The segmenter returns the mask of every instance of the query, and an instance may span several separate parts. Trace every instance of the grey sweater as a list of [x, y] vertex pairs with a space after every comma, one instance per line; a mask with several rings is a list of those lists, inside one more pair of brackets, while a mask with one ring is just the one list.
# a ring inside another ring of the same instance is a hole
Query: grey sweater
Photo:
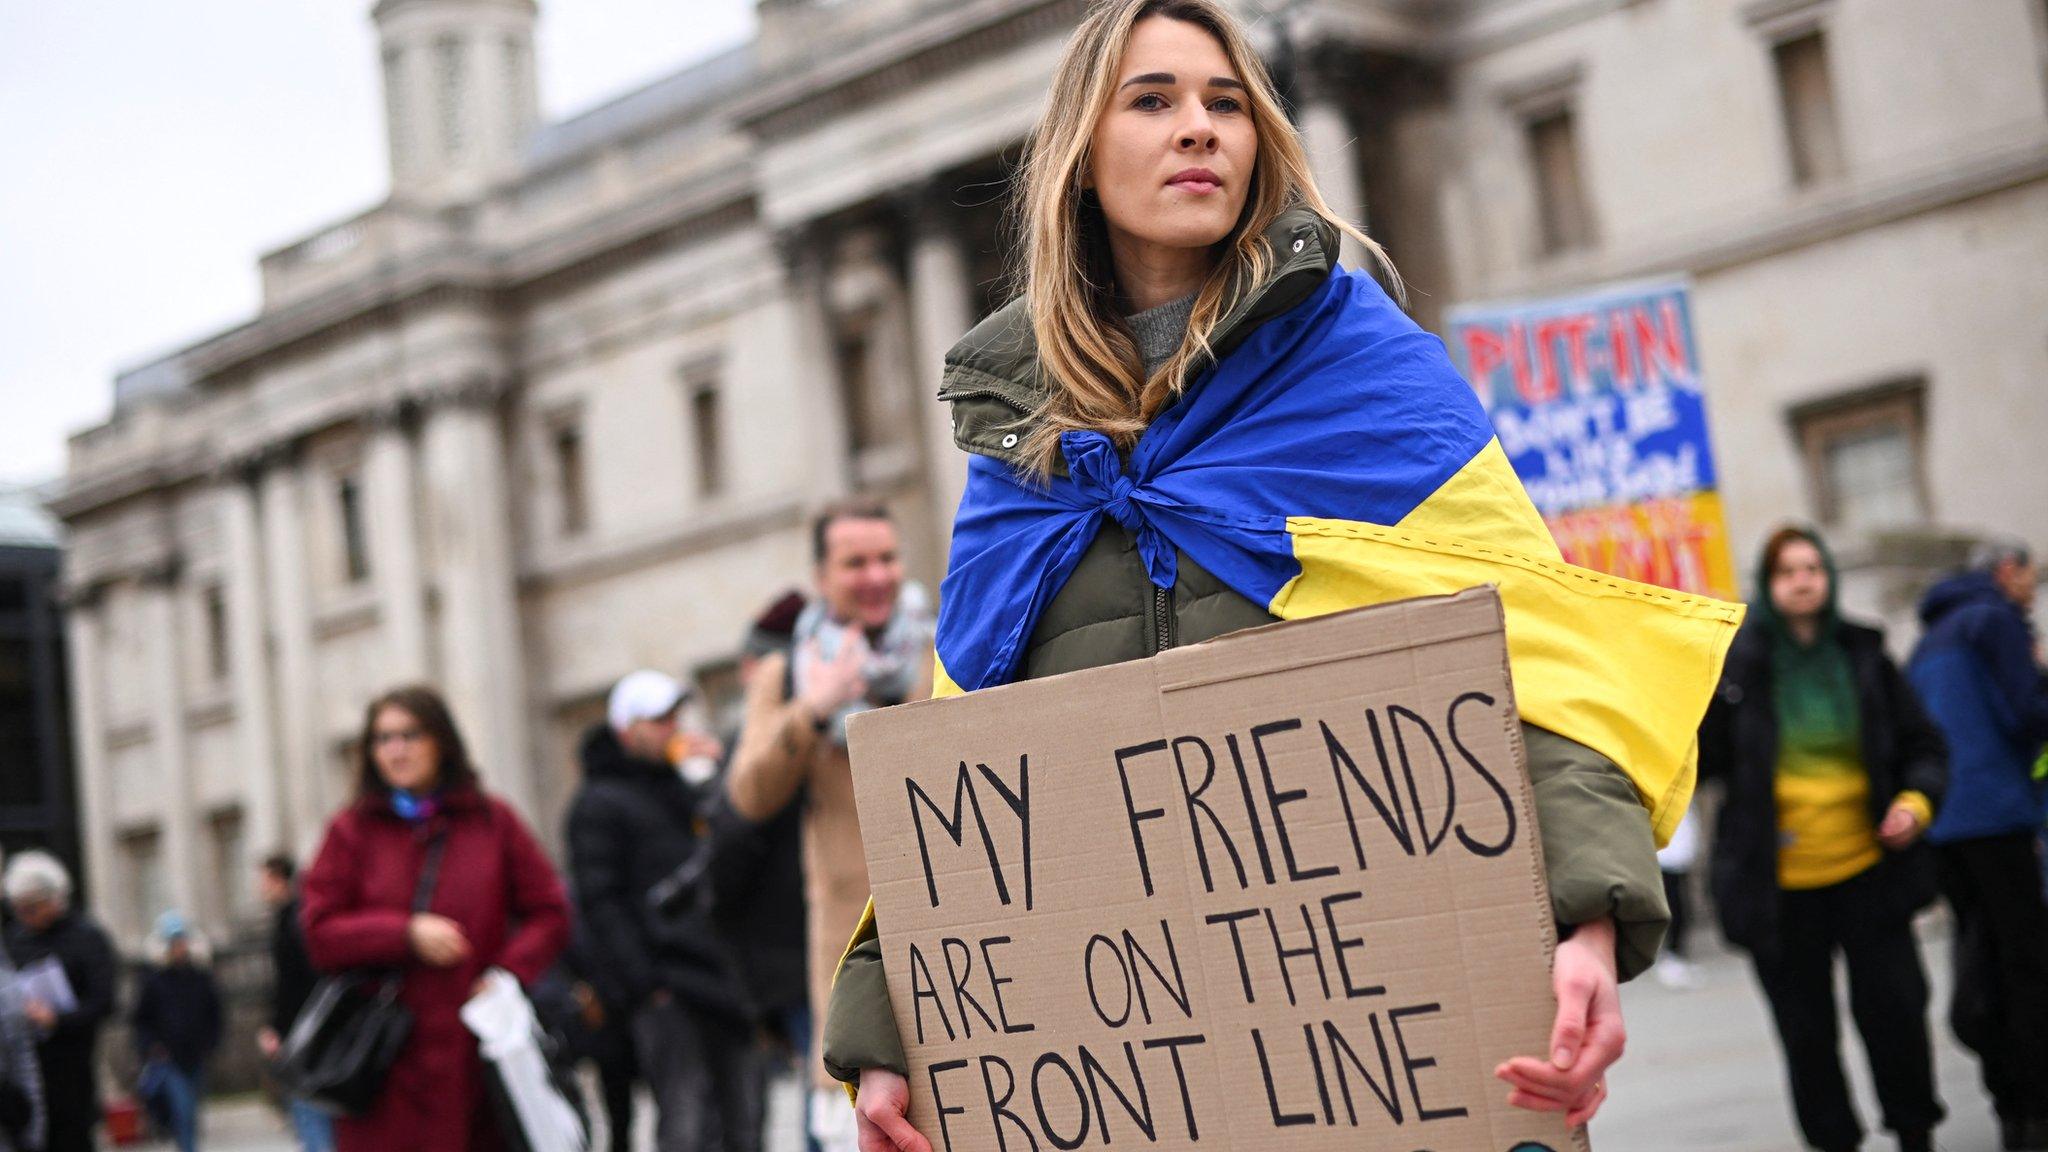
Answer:
[[1148, 376], [1166, 362], [1179, 348], [1184, 339], [1195, 300], [1195, 293], [1129, 316], [1125, 319], [1136, 341], [1143, 365]]

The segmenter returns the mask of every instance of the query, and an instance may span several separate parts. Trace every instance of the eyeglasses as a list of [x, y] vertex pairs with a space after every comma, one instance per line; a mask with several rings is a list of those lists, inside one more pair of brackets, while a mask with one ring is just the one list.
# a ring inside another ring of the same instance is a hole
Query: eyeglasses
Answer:
[[389, 745], [409, 745], [419, 743], [428, 739], [427, 735], [422, 729], [410, 728], [375, 732], [372, 737], [372, 745], [380, 748]]

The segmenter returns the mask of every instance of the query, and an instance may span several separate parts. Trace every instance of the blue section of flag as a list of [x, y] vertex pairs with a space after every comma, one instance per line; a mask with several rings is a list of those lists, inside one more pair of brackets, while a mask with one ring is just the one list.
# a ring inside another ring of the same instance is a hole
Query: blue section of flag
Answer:
[[1285, 521], [1292, 515], [1396, 525], [1471, 460], [1493, 437], [1485, 413], [1436, 338], [1420, 330], [1370, 277], [1339, 268], [1307, 301], [1262, 326], [1148, 427], [1125, 466], [1110, 440], [1097, 433], [1068, 433], [1061, 444], [1071, 474], [1040, 485], [991, 459], [975, 456], [956, 523], [938, 626], [939, 657], [952, 681], [969, 691], [1011, 680], [1036, 622], [1106, 521], [1133, 532], [1151, 580], [1165, 588], [1175, 581], [1176, 552], [1182, 552], [1253, 602], [1267, 605], [1299, 571]]

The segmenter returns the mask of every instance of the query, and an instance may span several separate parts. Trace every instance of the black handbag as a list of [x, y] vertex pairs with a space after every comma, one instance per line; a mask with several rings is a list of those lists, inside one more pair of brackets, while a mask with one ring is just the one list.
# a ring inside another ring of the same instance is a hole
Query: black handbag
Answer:
[[[360, 970], [322, 976], [283, 1041], [273, 1066], [273, 1074], [286, 1095], [335, 1115], [360, 1116], [373, 1108], [388, 1073], [411, 1034], [413, 1015], [398, 999], [403, 976], [397, 971]], [[430, 840], [412, 904], [414, 914], [427, 911], [440, 866], [445, 834], [437, 833]]]

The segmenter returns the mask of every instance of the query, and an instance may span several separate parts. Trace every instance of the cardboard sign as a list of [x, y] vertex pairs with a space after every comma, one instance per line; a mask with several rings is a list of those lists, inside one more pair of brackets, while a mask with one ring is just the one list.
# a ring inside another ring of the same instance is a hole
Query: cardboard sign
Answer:
[[856, 716], [850, 730], [857, 797], [893, 1009], [909, 1056], [913, 1122], [941, 1152], [1067, 1152], [1085, 1147], [1518, 1152], [1587, 1148], [1560, 1116], [1512, 1109], [1491, 1070], [1506, 1057], [1545, 1052], [1555, 1009], [1548, 967], [1555, 940], [1496, 593], [1486, 588], [1259, 629], [1125, 664]]
[[1688, 282], [1680, 280], [1612, 286], [1549, 300], [1454, 307], [1448, 318], [1448, 346], [1489, 412], [1502, 445], [1568, 562], [1631, 579], [1732, 600], [1737, 595], [1706, 415]]

